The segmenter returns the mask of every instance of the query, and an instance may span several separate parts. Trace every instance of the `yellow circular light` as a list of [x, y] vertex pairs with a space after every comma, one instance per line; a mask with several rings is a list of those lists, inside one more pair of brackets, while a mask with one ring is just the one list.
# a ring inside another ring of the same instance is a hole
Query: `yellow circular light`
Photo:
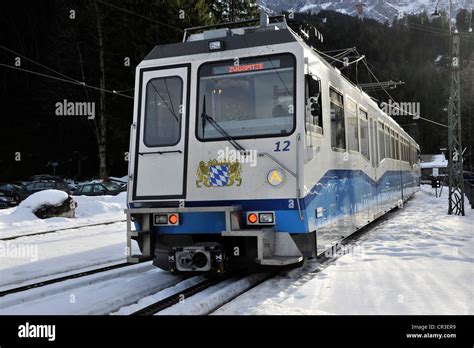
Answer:
[[267, 181], [270, 185], [275, 186], [277, 186], [281, 184], [284, 180], [284, 173], [281, 169], [277, 168], [270, 171], [267, 176]]

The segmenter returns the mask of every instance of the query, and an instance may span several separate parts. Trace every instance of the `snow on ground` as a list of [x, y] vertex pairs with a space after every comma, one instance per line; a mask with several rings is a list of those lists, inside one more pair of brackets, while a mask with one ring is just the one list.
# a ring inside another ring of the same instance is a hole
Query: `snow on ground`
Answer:
[[99, 273], [82, 278], [73, 279], [52, 285], [38, 288], [15, 294], [4, 296], [0, 302], [0, 315], [87, 315], [108, 314], [118, 310], [122, 307], [138, 301], [142, 298], [170, 287], [180, 282], [183, 278], [159, 270], [149, 262], [114, 270], [104, 273]]
[[258, 286], [217, 310], [215, 314], [364, 314], [429, 315], [474, 314], [474, 211], [466, 204], [466, 217], [447, 215], [447, 191], [443, 192], [442, 198], [435, 198], [433, 190], [428, 186], [422, 186], [422, 190], [400, 210], [395, 212], [365, 235], [354, 245], [348, 245], [344, 254], [328, 265], [321, 266], [313, 261], [306, 264], [304, 268], [291, 271]]
[[[37, 282], [46, 278], [56, 277], [65, 273], [74, 273], [93, 266], [99, 267], [111, 263], [126, 262], [126, 228], [125, 221], [111, 224], [65, 231], [44, 235], [25, 237], [7, 241], [0, 241], [0, 291], [9, 288], [18, 286], [25, 283]], [[133, 252], [139, 252], [135, 248]]]
[[[31, 196], [24, 201], [17, 207], [8, 209], [0, 210], [0, 238], [15, 236], [45, 231], [86, 225], [94, 223], [121, 221], [125, 219], [124, 210], [126, 207], [126, 191], [116, 196], [97, 196], [93, 197], [81, 196], [72, 196], [77, 203], [75, 218], [51, 218], [42, 220], [36, 217], [32, 212], [32, 207], [37, 205], [41, 201], [45, 201], [43, 196], [37, 196], [40, 192]], [[51, 195], [46, 196], [51, 200]], [[62, 192], [60, 191], [50, 190], [54, 192]], [[29, 199], [34, 199], [30, 203]], [[53, 200], [58, 197], [54, 196]]]
[[35, 193], [24, 200], [20, 203], [19, 207], [21, 208], [28, 209], [34, 211], [44, 205], [47, 204], [55, 206], [61, 205], [61, 203], [65, 201], [68, 197], [67, 193], [63, 191], [50, 189], [52, 190], [46, 190]]
[[[76, 211], [76, 218], [53, 218], [41, 220], [31, 213], [31, 207], [35, 206], [42, 198], [35, 198], [33, 202], [26, 200], [18, 207], [0, 213], [0, 238], [19, 236], [26, 234], [65, 228], [72, 229], [41, 235], [26, 236], [11, 240], [0, 240], [0, 290], [38, 281], [45, 279], [79, 271], [87, 268], [107, 265], [111, 263], [124, 262], [126, 258], [126, 226], [124, 213], [126, 192], [116, 196], [74, 197], [78, 204]], [[109, 224], [78, 228], [74, 228], [90, 224], [99, 224], [105, 222], [113, 222]], [[135, 243], [133, 252], [138, 252]]]

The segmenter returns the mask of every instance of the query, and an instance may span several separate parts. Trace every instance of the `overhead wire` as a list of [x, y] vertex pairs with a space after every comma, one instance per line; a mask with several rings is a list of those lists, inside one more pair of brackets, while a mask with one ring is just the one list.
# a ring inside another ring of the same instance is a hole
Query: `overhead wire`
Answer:
[[58, 80], [63, 82], [67, 82], [72, 83], [83, 86], [88, 88], [106, 92], [125, 97], [133, 99], [133, 97], [120, 93], [122, 92], [134, 89], [134, 88], [122, 91], [109, 90], [86, 84], [85, 82], [71, 77], [67, 75], [45, 65], [26, 56], [4, 46], [0, 45], [0, 49], [2, 49], [8, 52], [16, 55], [26, 60], [62, 77], [60, 78], [30, 70], [5, 64], [0, 64], [0, 66], [38, 75], [39, 76], [45, 77]]
[[25, 69], [19, 67], [15, 67], [10, 65], [0, 63], [0, 66], [7, 68], [32, 74], [52, 79], [72, 84], [83, 86], [92, 89], [124, 97], [132, 99], [134, 99], [133, 97], [123, 94], [116, 92], [118, 91], [103, 89], [95, 86], [89, 85], [84, 82], [79, 82], [53, 76]]

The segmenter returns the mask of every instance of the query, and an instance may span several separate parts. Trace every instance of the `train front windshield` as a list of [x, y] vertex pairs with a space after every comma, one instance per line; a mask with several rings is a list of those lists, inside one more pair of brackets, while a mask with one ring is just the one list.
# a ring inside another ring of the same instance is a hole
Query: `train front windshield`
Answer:
[[289, 135], [295, 129], [295, 58], [289, 54], [284, 54], [232, 61], [205, 63], [199, 70], [198, 121], [197, 135], [202, 140], [218, 140], [224, 137], [204, 116], [210, 117], [233, 138], [247, 138], [272, 135], [279, 136]]

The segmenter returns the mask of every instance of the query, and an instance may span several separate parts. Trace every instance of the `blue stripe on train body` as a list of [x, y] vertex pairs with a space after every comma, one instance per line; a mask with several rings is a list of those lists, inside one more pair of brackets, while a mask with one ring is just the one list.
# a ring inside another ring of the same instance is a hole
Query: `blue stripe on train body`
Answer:
[[[302, 222], [299, 214], [296, 199], [233, 200], [229, 201], [204, 201], [186, 202], [186, 207], [220, 206], [241, 205], [244, 213], [248, 211], [274, 211], [276, 220], [275, 231], [286, 232], [294, 234], [311, 232], [325, 225], [329, 220], [353, 215], [368, 207], [373, 213], [393, 208], [402, 197], [400, 181], [403, 179], [405, 195], [411, 194], [406, 192], [418, 185], [418, 180], [415, 174], [410, 172], [388, 171], [376, 182], [360, 170], [332, 170], [327, 172], [300, 202], [304, 217]], [[159, 234], [219, 234], [225, 230], [225, 217], [223, 212], [206, 212], [204, 213], [180, 213], [180, 226], [159, 226]], [[319, 207], [322, 215], [316, 214]]]

